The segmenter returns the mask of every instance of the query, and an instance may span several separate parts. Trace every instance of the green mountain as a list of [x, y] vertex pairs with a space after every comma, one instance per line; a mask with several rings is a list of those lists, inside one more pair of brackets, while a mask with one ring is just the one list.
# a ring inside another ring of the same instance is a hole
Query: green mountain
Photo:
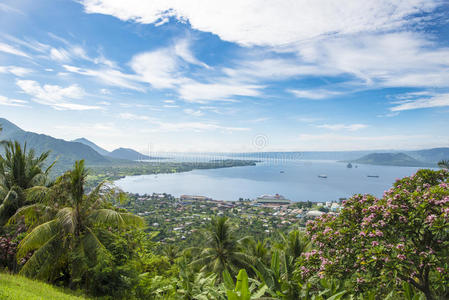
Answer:
[[[71, 142], [60, 139], [57, 139], [47, 135], [24, 131], [14, 124], [3, 118], [0, 118], [0, 126], [4, 129], [0, 134], [0, 140], [16, 140], [22, 144], [26, 143], [28, 149], [33, 148], [38, 154], [46, 151], [51, 150], [50, 161], [58, 159], [58, 165], [62, 166], [71, 165], [77, 160], [84, 159], [91, 164], [95, 164], [109, 162], [109, 160], [85, 144], [77, 142]], [[0, 149], [1, 153], [4, 149]]]
[[149, 159], [150, 157], [146, 155], [144, 155], [132, 149], [126, 148], [119, 148], [109, 153], [107, 156], [118, 159], [132, 160], [136, 160]]
[[71, 142], [76, 142], [84, 144], [90, 147], [100, 154], [104, 156], [105, 156], [109, 155], [109, 151], [106, 150], [97, 145], [91, 141], [85, 138], [79, 138], [74, 140]]
[[432, 163], [436, 163], [439, 161], [444, 160], [448, 160], [449, 158], [449, 148], [445, 147], [445, 148], [441, 147], [443, 148], [435, 148], [422, 150], [412, 151], [407, 152], [407, 154], [418, 160], [425, 162]]
[[425, 167], [436, 166], [435, 164], [428, 163], [420, 161], [406, 154], [402, 153], [372, 153], [350, 162], [354, 163], [363, 164], [381, 165], [398, 166], [421, 167]]

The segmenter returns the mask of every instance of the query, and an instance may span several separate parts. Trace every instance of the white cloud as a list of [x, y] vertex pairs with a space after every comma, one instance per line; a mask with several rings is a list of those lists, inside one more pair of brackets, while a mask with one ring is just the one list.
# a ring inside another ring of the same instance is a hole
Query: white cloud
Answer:
[[29, 102], [23, 100], [13, 99], [3, 96], [0, 95], [0, 105], [6, 106], [19, 107], [28, 107], [28, 105], [25, 105]]
[[235, 96], [253, 96], [252, 97], [261, 95], [260, 90], [265, 86], [257, 85], [244, 84], [222, 81], [218, 83], [208, 83], [192, 82], [181, 85], [178, 90], [179, 96], [187, 102], [200, 103], [206, 103], [212, 101], [233, 101], [232, 97]]
[[65, 88], [57, 85], [47, 85], [41, 86], [38, 82], [31, 80], [17, 80], [16, 84], [21, 88], [23, 92], [31, 96], [34, 101], [40, 104], [50, 106], [58, 110], [86, 110], [99, 109], [102, 107], [74, 103], [69, 100], [73, 99], [81, 99], [85, 94], [84, 90], [77, 85], [71, 85]]
[[291, 1], [270, 0], [262, 2], [255, 0], [231, 0], [223, 2], [200, 0], [185, 1], [179, 0], [154, 0], [149, 2], [138, 0], [121, 1], [101, 0], [81, 0], [86, 12], [111, 15], [123, 20], [147, 24], [164, 24], [171, 16], [181, 21], [188, 21], [192, 28], [218, 35], [222, 40], [236, 42], [242, 45], [254, 45], [283, 46], [287, 44], [311, 39], [330, 34], [348, 34], [373, 31], [394, 29], [420, 20], [413, 15], [423, 12], [429, 12], [439, 5], [442, 1], [422, 0], [385, 0], [369, 1], [348, 0], [343, 3], [330, 0], [321, 0], [309, 1], [305, 0]]
[[438, 107], [444, 107], [449, 106], [449, 93], [435, 94], [428, 96], [425, 94], [416, 94], [410, 93], [409, 96], [411, 99], [394, 102], [398, 104], [390, 108], [391, 111], [395, 112], [418, 109]]
[[130, 65], [134, 72], [144, 81], [149, 83], [154, 87], [159, 89], [162, 88], [172, 88], [183, 78], [179, 73], [179, 66], [177, 59], [169, 49], [160, 49], [155, 51], [142, 53], [135, 56], [131, 59]]
[[362, 81], [358, 83], [374, 87], [392, 87], [397, 86], [401, 87], [416, 86], [445, 87], [449, 86], [449, 78], [446, 74], [449, 67], [449, 48], [441, 47], [427, 37], [417, 33], [407, 32], [398, 32], [394, 33], [350, 35], [323, 39], [303, 44], [297, 48], [302, 63], [315, 65], [317, 72], [311, 68], [309, 75], [327, 75], [332, 76], [340, 74], [350, 74]]
[[334, 131], [341, 130], [356, 131], [368, 127], [368, 125], [362, 124], [322, 124], [320, 125], [316, 125], [316, 127], [321, 128], [332, 130]]
[[226, 132], [242, 131], [246, 131], [250, 130], [249, 128], [235, 127], [222, 126], [214, 123], [194, 122], [164, 122], [156, 121], [152, 123], [158, 126], [153, 129], [145, 130], [151, 132], [167, 132], [190, 131], [198, 132], [209, 131], [217, 131], [215, 130]]
[[182, 110], [187, 114], [195, 117], [199, 117], [204, 115], [204, 113], [200, 110], [186, 109]]
[[28, 68], [25, 68], [17, 66], [0, 66], [0, 73], [9, 73], [19, 77], [22, 77], [32, 72], [34, 71]]
[[123, 113], [119, 114], [119, 116], [121, 119], [130, 120], [150, 120], [150, 118], [148, 116], [138, 115], [130, 113]]
[[29, 55], [22, 51], [8, 44], [2, 43], [0, 43], [0, 52], [2, 52], [15, 55], [29, 58]]
[[138, 83], [140, 81], [136, 75], [128, 74], [122, 72], [118, 70], [107, 68], [95, 70], [94, 69], [80, 68], [74, 66], [68, 65], [62, 65], [69, 72], [97, 78], [104, 83], [108, 85], [113, 86], [125, 88], [140, 91], [144, 91], [143, 87]]
[[301, 98], [312, 99], [316, 100], [328, 98], [342, 94], [340, 93], [342, 92], [330, 91], [321, 89], [313, 90], [300, 90], [290, 89], [289, 92], [293, 93], [297, 98]]
[[201, 66], [206, 68], [210, 68], [208, 65], [200, 61], [195, 57], [190, 49], [191, 47], [191, 42], [189, 39], [185, 38], [186, 39], [181, 39], [177, 41], [174, 47], [174, 50], [175, 54], [182, 58], [185, 61], [191, 64], [193, 64]]
[[61, 48], [61, 49], [52, 48], [50, 51], [50, 55], [51, 59], [62, 62], [65, 62], [70, 61], [70, 53], [64, 49]]
[[3, 3], [0, 3], [0, 11], [3, 11], [7, 13], [13, 13], [22, 14], [23, 16], [23, 12], [22, 11], [18, 9], [7, 5]]

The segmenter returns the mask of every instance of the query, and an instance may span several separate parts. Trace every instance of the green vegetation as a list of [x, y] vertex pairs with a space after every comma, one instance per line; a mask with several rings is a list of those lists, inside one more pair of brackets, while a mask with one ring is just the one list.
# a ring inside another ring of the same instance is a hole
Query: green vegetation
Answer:
[[26, 204], [25, 193], [34, 186], [44, 185], [49, 172], [53, 164], [44, 170], [44, 163], [50, 152], [45, 152], [36, 158], [34, 150], [27, 151], [26, 143], [23, 148], [17, 141], [13, 142], [8, 141], [4, 145], [5, 153], [4, 157], [0, 156], [0, 176], [2, 179], [0, 182], [0, 226], [5, 224], [8, 220], [18, 209]]
[[[121, 192], [104, 182], [87, 190], [88, 171], [84, 168], [84, 161], [77, 161], [71, 169], [53, 181], [48, 181], [48, 172], [42, 169], [46, 154], [35, 159], [34, 152], [21, 148], [19, 144], [7, 143], [5, 152], [10, 154], [1, 157], [0, 187], [4, 196], [0, 205], [14, 204], [8, 212], [9, 220], [0, 227], [0, 268], [32, 278], [47, 281], [53, 285], [81, 291], [87, 295], [107, 299], [224, 299], [232, 300], [267, 299], [303, 300], [346, 299], [449, 299], [449, 171], [420, 170], [411, 176], [399, 180], [380, 199], [370, 195], [356, 195], [343, 202], [340, 211], [326, 213], [303, 224], [306, 218], [296, 210], [311, 207], [312, 203], [300, 203], [282, 208], [257, 207], [243, 200], [235, 203], [207, 201], [183, 203], [166, 194], [130, 195], [128, 201]], [[48, 298], [59, 292], [49, 286], [20, 277], [0, 274], [0, 297], [25, 300], [41, 296]]]
[[206, 169], [225, 168], [230, 167], [255, 165], [257, 161], [251, 160], [237, 160], [227, 159], [225, 160], [206, 162], [116, 162], [113, 164], [103, 164], [91, 165], [91, 173], [87, 179], [89, 186], [97, 184], [105, 180], [112, 181], [122, 178], [126, 176], [143, 175], [167, 173], [187, 172], [196, 169]]
[[64, 290], [45, 283], [36, 281], [20, 276], [0, 273], [0, 299], [17, 300], [42, 300], [46, 299], [59, 300], [77, 300], [88, 299], [84, 297], [74, 295], [73, 291]]

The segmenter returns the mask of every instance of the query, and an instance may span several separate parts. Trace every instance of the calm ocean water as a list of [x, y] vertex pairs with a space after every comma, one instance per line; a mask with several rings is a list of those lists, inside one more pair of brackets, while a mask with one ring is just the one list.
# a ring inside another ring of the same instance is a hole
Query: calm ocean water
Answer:
[[[131, 176], [116, 181], [116, 185], [128, 192], [137, 193], [158, 193], [165, 192], [177, 196], [184, 194], [201, 195], [211, 197], [217, 200], [237, 200], [241, 197], [252, 199], [263, 194], [280, 194], [293, 201], [328, 201], [337, 200], [341, 197], [349, 197], [356, 193], [368, 193], [378, 196], [382, 196], [383, 192], [391, 186], [397, 178], [411, 175], [419, 169], [415, 167], [404, 167], [361, 165], [351, 168], [347, 168], [345, 163], [330, 161], [293, 160], [288, 162], [280, 163], [263, 162], [253, 166], [203, 170], [194, 170], [189, 172], [170, 174]], [[378, 178], [367, 177], [367, 175], [378, 175]], [[318, 175], [327, 175], [327, 178], [319, 178]]]

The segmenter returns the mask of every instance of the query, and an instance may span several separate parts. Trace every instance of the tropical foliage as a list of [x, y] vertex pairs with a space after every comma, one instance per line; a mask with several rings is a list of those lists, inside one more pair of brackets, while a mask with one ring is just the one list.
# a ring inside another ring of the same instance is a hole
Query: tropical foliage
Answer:
[[91, 296], [118, 299], [228, 299], [232, 300], [269, 299], [449, 299], [449, 172], [444, 169], [438, 171], [422, 170], [411, 176], [398, 180], [380, 199], [370, 195], [356, 195], [345, 201], [339, 214], [327, 213], [301, 227], [299, 222], [286, 230], [272, 233], [271, 238], [257, 240], [248, 228], [238, 228], [233, 219], [226, 217], [214, 217], [194, 240], [195, 248], [161, 241], [154, 242], [158, 232], [148, 232], [141, 218], [115, 205], [123, 203], [125, 195], [105, 181], [87, 190], [86, 181], [88, 173], [83, 161], [77, 161], [72, 169], [50, 182], [45, 164], [48, 152], [38, 156], [17, 143], [7, 142], [4, 156], [0, 156], [0, 186], [2, 221], [0, 228], [0, 265], [10, 271], [72, 289], [78, 289]]
[[50, 152], [46, 152], [36, 157], [34, 150], [27, 151], [26, 144], [23, 147], [17, 142], [6, 141], [4, 147], [5, 152], [4, 156], [0, 156], [0, 226], [5, 224], [8, 220], [18, 209], [26, 204], [26, 199], [25, 195], [26, 191], [34, 186], [45, 185], [48, 174], [53, 164], [46, 168], [44, 163]]
[[420, 170], [414, 175], [397, 181], [391, 189], [385, 192], [384, 197], [379, 199], [369, 195], [357, 195], [345, 202], [343, 208], [338, 216], [325, 215], [316, 221], [308, 222], [307, 233], [316, 248], [302, 255], [296, 273], [299, 280], [305, 281], [315, 277], [324, 278], [334, 277], [346, 279], [351, 289], [360, 295], [375, 290], [376, 294], [386, 296], [393, 290], [401, 289], [405, 283], [420, 291], [429, 299], [448, 299], [449, 293], [449, 172], [445, 170], [436, 171]]

